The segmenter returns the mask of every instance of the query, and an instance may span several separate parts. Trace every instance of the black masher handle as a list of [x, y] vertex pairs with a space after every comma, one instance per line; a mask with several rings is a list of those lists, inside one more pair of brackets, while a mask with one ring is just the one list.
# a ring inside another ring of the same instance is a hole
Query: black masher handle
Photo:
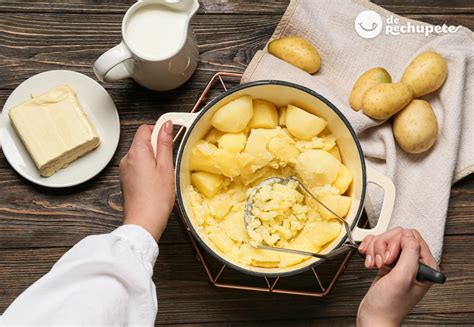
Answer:
[[419, 265], [416, 277], [416, 280], [421, 281], [426, 281], [438, 284], [444, 284], [446, 280], [446, 276], [441, 272], [436, 270], [425, 264], [420, 262]]

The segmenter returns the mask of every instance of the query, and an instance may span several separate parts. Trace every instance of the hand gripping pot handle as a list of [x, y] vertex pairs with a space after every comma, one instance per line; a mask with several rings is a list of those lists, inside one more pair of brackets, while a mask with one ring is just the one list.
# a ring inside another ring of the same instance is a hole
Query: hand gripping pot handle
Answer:
[[389, 178], [378, 172], [374, 169], [368, 166], [367, 167], [367, 173], [368, 183], [372, 183], [377, 185], [381, 187], [384, 192], [384, 196], [383, 200], [382, 207], [378, 221], [375, 227], [371, 229], [363, 229], [356, 226], [352, 233], [353, 237], [356, 242], [360, 242], [368, 235], [378, 235], [386, 231], [388, 227], [393, 211], [396, 193], [395, 187], [393, 183]]
[[172, 121], [173, 125], [177, 125], [182, 126], [186, 128], [189, 128], [198, 116], [198, 113], [189, 113], [169, 112], [171, 113], [166, 113], [160, 116], [160, 117], [156, 123], [153, 131], [151, 137], [151, 141], [154, 153], [156, 156], [156, 148], [158, 135], [161, 128], [168, 120]]

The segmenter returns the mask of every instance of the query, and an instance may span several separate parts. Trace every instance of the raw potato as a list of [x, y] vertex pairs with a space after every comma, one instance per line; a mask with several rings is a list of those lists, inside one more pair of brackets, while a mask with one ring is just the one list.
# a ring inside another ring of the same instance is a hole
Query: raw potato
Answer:
[[311, 43], [304, 39], [299, 37], [285, 37], [271, 41], [268, 46], [268, 52], [273, 55], [311, 74], [313, 74], [320, 70], [321, 63], [321, 59], [318, 51]]
[[252, 116], [253, 112], [253, 106], [251, 96], [245, 95], [230, 102], [220, 108], [216, 111], [211, 119], [211, 125], [220, 131], [224, 132], [233, 133], [237, 133], [243, 131], [246, 127]]
[[326, 120], [319, 117], [304, 110], [292, 105], [288, 105], [286, 115], [286, 124], [289, 131], [292, 135], [299, 139], [304, 140], [310, 140], [324, 130], [327, 124]]
[[404, 72], [401, 81], [410, 85], [414, 91], [414, 97], [419, 97], [432, 92], [440, 88], [446, 79], [447, 73], [447, 65], [445, 60], [437, 53], [433, 51], [426, 51], [417, 56], [408, 66]]
[[408, 106], [395, 116], [393, 126], [394, 137], [401, 148], [408, 153], [420, 153], [426, 151], [431, 148], [437, 139], [438, 131], [438, 123], [435, 115], [430, 105], [427, 101], [414, 99]]
[[275, 128], [278, 124], [278, 113], [276, 108], [274, 104], [268, 101], [261, 99], [254, 99], [253, 102], [253, 115], [248, 125], [248, 129], [259, 128]]
[[191, 174], [191, 184], [198, 189], [198, 191], [204, 195], [209, 198], [213, 197], [222, 187], [224, 184], [224, 176], [206, 172], [195, 172]]
[[402, 83], [383, 83], [371, 87], [364, 93], [362, 100], [363, 113], [372, 118], [380, 120], [387, 119], [405, 107], [413, 98], [413, 89], [408, 84]]
[[349, 104], [354, 110], [359, 111], [362, 107], [362, 98], [365, 92], [371, 87], [378, 84], [385, 83], [391, 83], [392, 81], [390, 74], [382, 67], [376, 67], [370, 69], [362, 74], [356, 81], [353, 87], [349, 97]]
[[278, 124], [281, 126], [286, 126], [286, 117], [287, 107], [285, 106], [279, 108], [279, 120]]

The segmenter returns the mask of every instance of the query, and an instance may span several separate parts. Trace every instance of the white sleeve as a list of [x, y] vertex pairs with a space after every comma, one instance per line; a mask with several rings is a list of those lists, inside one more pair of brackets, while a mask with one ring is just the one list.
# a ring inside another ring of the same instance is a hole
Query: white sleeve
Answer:
[[155, 285], [152, 280], [153, 267], [158, 254], [158, 246], [152, 236], [141, 227], [134, 225], [123, 225], [109, 234], [86, 237], [66, 253], [53, 267], [51, 271], [28, 288], [9, 306], [0, 319], [0, 326], [43, 325], [71, 325], [122, 326], [126, 325], [153, 326], [157, 311], [157, 301]]

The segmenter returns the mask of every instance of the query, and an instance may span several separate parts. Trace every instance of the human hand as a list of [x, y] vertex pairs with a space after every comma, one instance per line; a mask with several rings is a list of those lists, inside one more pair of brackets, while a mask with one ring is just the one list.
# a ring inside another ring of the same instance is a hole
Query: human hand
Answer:
[[173, 126], [171, 121], [167, 121], [159, 132], [157, 143], [157, 152], [155, 157], [150, 139], [153, 129], [152, 125], [143, 125], [138, 128], [129, 151], [120, 162], [120, 177], [124, 200], [124, 224], [135, 224], [144, 228], [158, 241], [166, 227], [168, 219], [174, 204], [175, 196], [175, 188], [173, 162]]
[[[416, 280], [419, 262], [422, 262], [431, 267], [438, 270], [438, 266], [426, 243], [417, 230], [404, 229], [397, 227], [378, 236], [368, 235], [359, 246], [359, 252], [366, 255], [365, 266], [369, 268], [379, 268], [378, 274], [360, 305], [357, 318], [357, 326], [399, 326], [404, 318], [413, 307], [420, 301], [430, 288], [431, 282], [420, 282]], [[390, 271], [386, 266], [396, 263]]]

